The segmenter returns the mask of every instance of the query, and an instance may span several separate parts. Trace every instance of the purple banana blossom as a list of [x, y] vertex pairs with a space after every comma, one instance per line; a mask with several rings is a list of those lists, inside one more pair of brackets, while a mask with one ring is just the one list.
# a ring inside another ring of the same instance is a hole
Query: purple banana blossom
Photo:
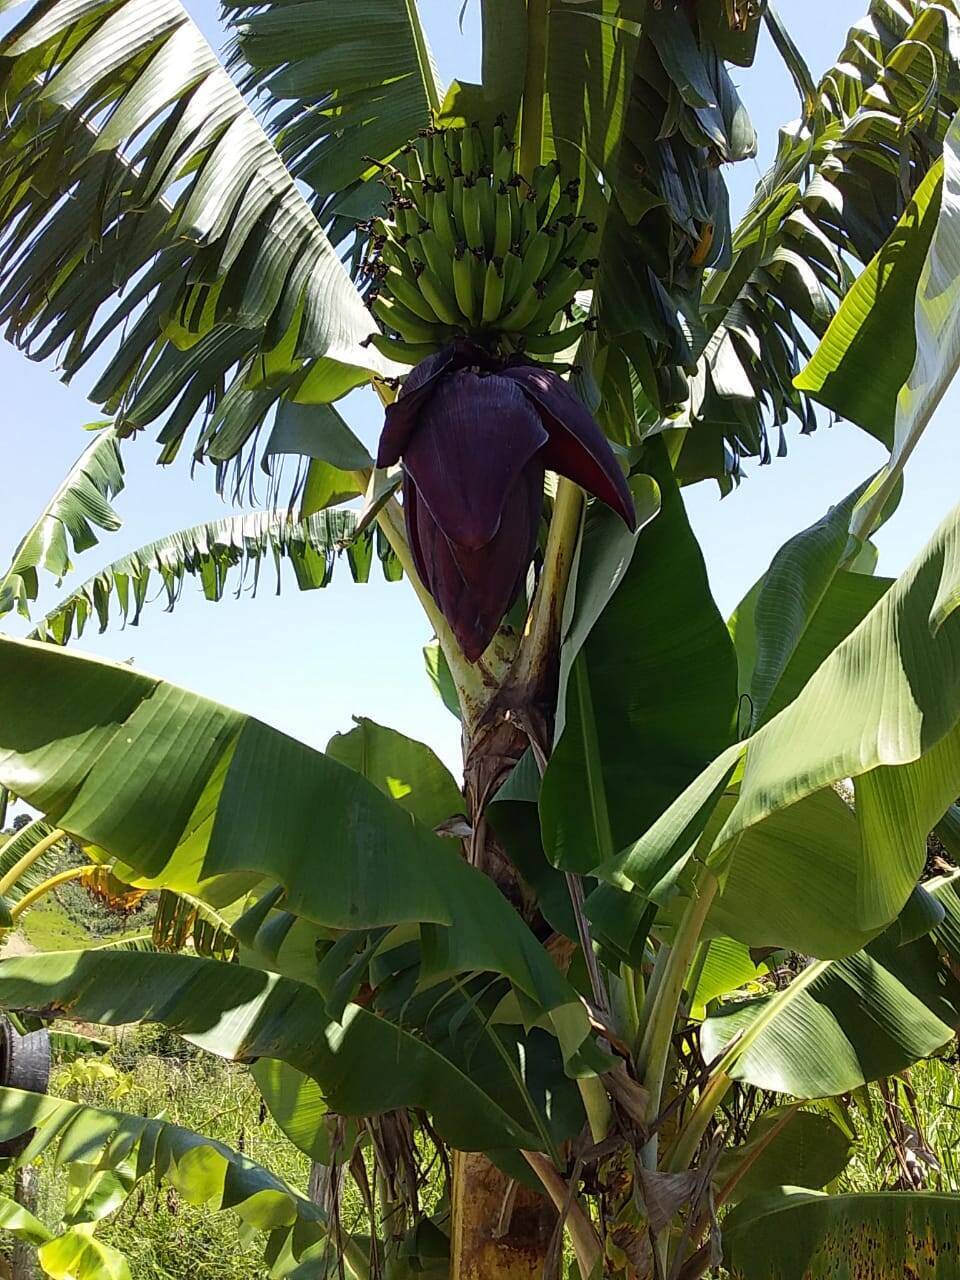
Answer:
[[404, 461], [403, 497], [407, 535], [417, 570], [470, 661], [480, 658], [522, 587], [536, 547], [543, 497], [544, 470], [549, 469], [569, 478], [606, 503], [634, 530], [635, 513], [631, 494], [605, 436], [586, 408], [554, 370], [519, 359], [498, 360], [468, 342], [458, 342], [419, 363], [407, 378], [397, 401], [388, 407], [376, 462], [382, 467]]

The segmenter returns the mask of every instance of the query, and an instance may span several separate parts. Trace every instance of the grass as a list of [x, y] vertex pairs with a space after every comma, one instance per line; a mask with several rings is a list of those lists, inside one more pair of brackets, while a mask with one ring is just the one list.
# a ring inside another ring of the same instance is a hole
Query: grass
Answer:
[[[104, 941], [103, 937], [90, 931], [70, 916], [57, 900], [55, 895], [51, 895], [24, 914], [20, 931], [33, 948], [43, 952], [74, 950], [99, 945]], [[110, 940], [119, 940], [149, 931], [148, 924], [108, 934]]]
[[[903, 1147], [908, 1163], [922, 1180], [923, 1189], [960, 1194], [960, 1065], [955, 1057], [951, 1060], [930, 1060], [916, 1065], [898, 1081], [893, 1081], [889, 1094], [902, 1125]], [[851, 1192], [870, 1190], [897, 1189], [900, 1167], [885, 1119], [887, 1104], [879, 1085], [871, 1085], [862, 1099], [856, 1125], [858, 1136], [852, 1160], [838, 1181], [837, 1190]]]
[[26, 911], [22, 919], [21, 931], [29, 943], [39, 952], [71, 950], [91, 945], [91, 938], [87, 930], [70, 918], [54, 898], [49, 897], [44, 901]]
[[[87, 1076], [70, 1063], [55, 1069], [50, 1085], [51, 1093], [100, 1107], [144, 1115], [160, 1115], [219, 1140], [273, 1171], [304, 1193], [309, 1175], [309, 1159], [290, 1144], [270, 1116], [262, 1113], [257, 1088], [246, 1069], [201, 1054], [155, 1027], [128, 1028], [118, 1035], [107, 1058], [117, 1075]], [[215, 1213], [184, 1203], [166, 1181], [158, 1186], [150, 1175], [135, 1186], [121, 1209], [97, 1228], [98, 1238], [127, 1254], [135, 1280], [246, 1280], [267, 1274], [262, 1257], [266, 1235], [241, 1236], [239, 1220], [228, 1212]], [[42, 1161], [37, 1215], [52, 1227], [57, 1227], [67, 1196], [67, 1176], [47, 1159]], [[168, 1057], [173, 1045], [190, 1057]], [[0, 1189], [9, 1195], [7, 1174]]]

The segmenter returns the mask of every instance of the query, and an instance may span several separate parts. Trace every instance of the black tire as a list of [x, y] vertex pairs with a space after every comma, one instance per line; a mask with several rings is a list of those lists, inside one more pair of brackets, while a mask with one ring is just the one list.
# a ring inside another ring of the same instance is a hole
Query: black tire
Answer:
[[[0, 1015], [0, 1085], [38, 1093], [45, 1093], [48, 1085], [51, 1066], [51, 1052], [49, 1032], [44, 1029], [20, 1035], [7, 1019]], [[0, 1158], [10, 1158], [19, 1156], [29, 1143], [35, 1131], [31, 1130], [4, 1142], [0, 1142]]]

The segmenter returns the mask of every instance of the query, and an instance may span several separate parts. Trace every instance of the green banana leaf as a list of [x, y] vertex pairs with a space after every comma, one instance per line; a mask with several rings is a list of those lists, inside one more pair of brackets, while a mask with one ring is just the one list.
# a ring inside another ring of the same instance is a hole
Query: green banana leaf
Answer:
[[465, 804], [463, 796], [451, 774], [429, 747], [364, 717], [356, 718], [356, 727], [345, 734], [335, 734], [326, 746], [326, 754], [365, 777], [423, 825], [432, 829], [464, 812]]
[[960, 1251], [960, 1197], [936, 1193], [882, 1193], [826, 1195], [787, 1186], [760, 1197], [743, 1201], [723, 1222], [723, 1258], [734, 1280], [852, 1280], [862, 1280], [869, 1275], [881, 1277], [909, 1277], [913, 1280], [943, 1280], [956, 1273]]
[[[817, 429], [815, 402], [793, 382], [810, 357], [809, 332], [822, 337], [863, 265], [889, 262], [903, 239], [898, 222], [909, 200], [939, 163], [947, 124], [960, 106], [953, 13], [943, 6], [912, 0], [906, 5], [873, 0], [832, 67], [828, 68], [815, 88], [816, 110], [781, 128], [776, 158], [757, 186], [753, 202], [734, 232], [727, 256], [705, 282], [701, 314], [705, 328], [697, 370], [690, 383], [689, 424], [677, 467], [684, 484], [712, 475], [728, 489], [743, 457], [769, 458], [788, 449], [783, 424], [793, 418], [804, 434]], [[899, 376], [904, 355], [891, 347], [890, 327], [884, 333], [885, 358], [848, 390], [846, 415], [882, 436], [892, 425], [852, 403], [873, 403], [877, 381], [886, 386], [885, 364]]]
[[[711, 596], [702, 555], [688, 523], [683, 503], [659, 440], [653, 440], [643, 458], [660, 493], [661, 510], [642, 527], [633, 547], [612, 516], [591, 511], [578, 579], [576, 608], [566, 642], [577, 658], [565, 657], [562, 674], [569, 672], [555, 744], [539, 797], [544, 849], [552, 864], [586, 873], [612, 856], [638, 830], [651, 824], [701, 768], [731, 741], [736, 703], [736, 666], [732, 643]], [[597, 608], [592, 603], [598, 584], [606, 589]], [[616, 588], [606, 604], [609, 583]], [[652, 494], [643, 509], [651, 510]]]
[[[838, 309], [810, 360], [793, 381], [795, 386], [838, 414], [888, 444], [892, 441], [897, 398], [916, 356], [916, 332], [902, 320], [913, 308], [922, 269], [938, 219], [945, 166], [941, 158], [930, 169], [901, 216], [894, 231], [854, 283]], [[877, 360], [878, 349], [884, 352], [883, 360]]]
[[[787, 541], [774, 556], [769, 567], [749, 597], [738, 607], [734, 632], [740, 670], [740, 689], [750, 702], [751, 727], [757, 728], [793, 700], [819, 665], [853, 629], [884, 594], [891, 581], [844, 569], [851, 552], [850, 528], [855, 508], [868, 484], [863, 484], [827, 511], [822, 518]], [[750, 627], [743, 626], [749, 612]]]
[[[960, 651], [960, 627], [954, 605], [960, 597], [960, 512], [954, 511], [892, 588], [818, 668], [792, 703], [746, 740], [721, 754], [615, 865], [648, 894], [675, 871], [706, 826], [733, 774], [734, 804], [702, 842], [698, 853], [724, 875], [737, 857], [737, 845], [767, 820], [848, 777], [854, 779], [860, 848], [854, 888], [846, 900], [853, 951], [866, 931], [879, 932], [896, 917], [914, 888], [926, 858], [926, 835], [960, 790], [960, 682], [955, 678]], [[724, 932], [738, 937], [728, 921]]]
[[344, 1115], [370, 1115], [405, 1106], [421, 1107], [432, 1115], [438, 1132], [452, 1145], [464, 1149], [542, 1147], [522, 1081], [526, 1069], [521, 1045], [510, 1068], [499, 1058], [497, 1068], [474, 1079], [417, 1035], [358, 1005], [348, 1004], [338, 1022], [329, 1018], [323, 998], [311, 987], [248, 967], [188, 955], [86, 951], [8, 958], [0, 970], [0, 1007], [55, 1012], [60, 1016], [109, 1025], [156, 1020], [215, 1055], [237, 1062], [276, 1057], [317, 1082], [330, 1109]]
[[45, 1274], [55, 1280], [133, 1280], [127, 1256], [82, 1229], [73, 1229], [42, 1244], [38, 1250], [37, 1257]]
[[17, 1238], [32, 1244], [39, 1245], [50, 1239], [53, 1233], [38, 1219], [25, 1208], [14, 1200], [6, 1196], [0, 1196], [0, 1229], [9, 1232]]
[[852, 1140], [828, 1115], [791, 1106], [774, 1106], [765, 1111], [751, 1127], [742, 1146], [722, 1152], [714, 1176], [715, 1185], [722, 1189], [730, 1182], [733, 1188], [725, 1197], [726, 1202], [733, 1203], [777, 1188], [787, 1183], [818, 1191], [838, 1176], [848, 1164], [852, 1151]]
[[[230, 0], [224, 14], [236, 30], [236, 41], [228, 64], [243, 91], [255, 91], [287, 107], [274, 117], [271, 130], [279, 152], [293, 175], [311, 188], [313, 206], [335, 240], [341, 240], [357, 219], [367, 217], [383, 204], [380, 162], [390, 161], [421, 130], [431, 125], [431, 112], [439, 109], [444, 94], [417, 6], [402, 0], [359, 0], [359, 6], [332, 10], [316, 0], [300, 0], [297, 6]], [[328, 111], [311, 111], [305, 106], [325, 100], [338, 106]]]
[[345, 555], [354, 582], [368, 581], [375, 545], [388, 581], [396, 577], [400, 567], [378, 529], [356, 534], [356, 517], [352, 511], [323, 511], [296, 521], [284, 510], [266, 510], [221, 518], [171, 533], [117, 559], [76, 588], [39, 621], [31, 637], [63, 645], [82, 635], [89, 620], [96, 617], [101, 633], [112, 623], [114, 607], [122, 624], [138, 625], [152, 585], [157, 585], [168, 612], [177, 606], [188, 578], [196, 578], [207, 600], [220, 601], [229, 587], [255, 595], [261, 583], [264, 567], [273, 566], [273, 586], [280, 591], [283, 565], [291, 565], [299, 591], [323, 588], [330, 582], [338, 560]]
[[115, 413], [121, 433], [161, 421], [162, 459], [173, 459], [194, 419], [203, 421], [196, 451], [222, 465], [254, 439], [279, 398], [296, 394], [304, 378], [311, 377], [311, 400], [331, 401], [370, 378], [371, 371], [399, 371], [362, 342], [375, 327], [334, 248], [246, 101], [178, 0], [56, 2], [36, 4], [0, 41], [1, 77], [8, 113], [0, 153], [7, 179], [0, 202], [0, 313], [9, 337], [38, 360], [60, 352], [63, 375], [70, 378], [95, 359], [101, 371], [90, 397]]
[[23, 617], [29, 617], [29, 604], [37, 599], [39, 587], [39, 569], [48, 572], [59, 581], [71, 570], [70, 547], [78, 554], [98, 543], [94, 528], [114, 532], [122, 522], [109, 502], [123, 487], [123, 464], [117, 437], [113, 428], [101, 429], [74, 464], [34, 524], [21, 540], [0, 583], [0, 617], [15, 607]]
[[[583, 1004], [522, 920], [487, 877], [464, 862], [453, 843], [435, 836], [358, 773], [257, 721], [124, 666], [79, 657], [51, 646], [0, 639], [0, 781], [68, 829], [120, 861], [119, 873], [130, 883], [174, 889], [222, 903], [235, 900], [259, 882], [284, 886], [286, 909], [318, 924], [343, 931], [415, 923], [421, 929], [421, 980], [483, 970], [507, 975], [550, 1019], [570, 1064], [587, 1043], [589, 1027]], [[28, 706], [16, 691], [26, 686], [38, 691]]]
[[857, 954], [831, 963], [803, 990], [786, 991], [775, 1007], [776, 995], [730, 1002], [706, 1019], [701, 1031], [704, 1057], [711, 1062], [758, 1018], [769, 1019], [730, 1070], [732, 1077], [800, 1099], [833, 1096], [855, 1090], [866, 1083], [895, 1073], [940, 1051], [952, 1041], [960, 1024], [960, 986], [945, 968], [934, 941], [928, 936], [900, 946], [890, 932]]

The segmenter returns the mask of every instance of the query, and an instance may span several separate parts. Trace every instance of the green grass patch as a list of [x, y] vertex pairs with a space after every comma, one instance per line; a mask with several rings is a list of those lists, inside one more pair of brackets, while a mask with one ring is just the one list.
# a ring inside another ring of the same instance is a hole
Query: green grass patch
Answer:
[[56, 951], [73, 950], [91, 945], [92, 939], [87, 931], [69, 917], [60, 905], [52, 899], [26, 910], [22, 919], [21, 929], [29, 943], [39, 951]]

